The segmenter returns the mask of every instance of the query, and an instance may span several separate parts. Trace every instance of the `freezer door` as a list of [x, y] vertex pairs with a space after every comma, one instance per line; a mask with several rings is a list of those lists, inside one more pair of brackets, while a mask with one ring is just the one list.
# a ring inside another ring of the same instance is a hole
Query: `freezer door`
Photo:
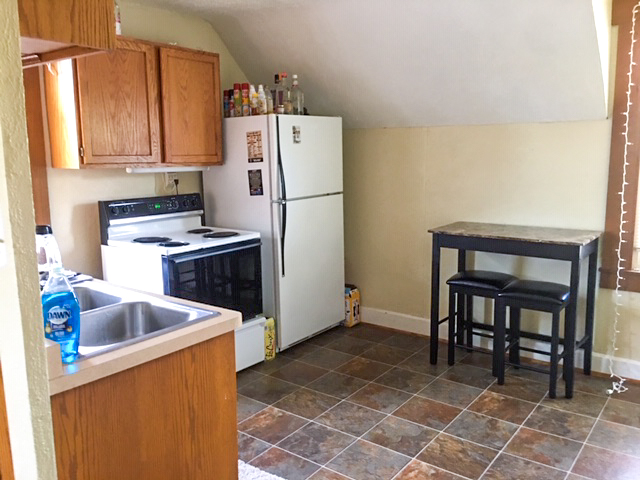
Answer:
[[273, 195], [276, 200], [282, 196], [282, 181], [285, 185], [287, 199], [313, 196], [343, 191], [342, 122], [340, 117], [324, 117], [277, 115], [278, 151], [274, 152], [279, 168], [273, 168], [275, 176], [272, 184], [281, 187], [274, 190]]
[[281, 233], [284, 227], [283, 208], [287, 210], [286, 227], [283, 246], [282, 237], [275, 241], [278, 344], [280, 348], [285, 348], [305, 338], [336, 324], [344, 319], [344, 247], [343, 224], [343, 195], [339, 194], [288, 202], [284, 205], [273, 204], [276, 231]]

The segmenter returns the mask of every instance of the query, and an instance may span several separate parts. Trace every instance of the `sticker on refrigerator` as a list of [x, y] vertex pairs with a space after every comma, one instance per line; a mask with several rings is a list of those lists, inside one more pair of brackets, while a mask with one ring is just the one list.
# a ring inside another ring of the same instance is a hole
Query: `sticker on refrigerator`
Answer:
[[293, 126], [292, 128], [293, 138], [293, 142], [294, 144], [298, 144], [301, 143], [301, 131], [300, 126]]
[[261, 131], [253, 131], [251, 132], [247, 132], [246, 137], [247, 135], [248, 161], [250, 163], [254, 163], [263, 162], [263, 157], [262, 138]]
[[248, 172], [249, 184], [250, 196], [258, 196], [263, 195], [263, 189], [262, 170], [258, 169], [256, 170], [249, 170]]

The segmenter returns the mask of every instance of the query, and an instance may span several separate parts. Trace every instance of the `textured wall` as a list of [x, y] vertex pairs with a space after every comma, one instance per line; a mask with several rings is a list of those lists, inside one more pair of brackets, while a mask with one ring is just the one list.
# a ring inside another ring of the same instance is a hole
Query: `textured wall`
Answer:
[[[605, 213], [611, 122], [605, 120], [592, 122], [401, 129], [346, 130], [344, 137], [345, 195], [346, 278], [361, 288], [363, 306], [425, 318], [429, 308], [431, 245], [429, 228], [460, 220], [603, 230]], [[557, 262], [478, 254], [476, 266], [514, 272], [527, 277], [568, 283], [568, 265]], [[618, 357], [640, 360], [640, 350], [632, 347], [640, 342], [640, 327], [636, 320], [640, 314], [640, 294], [624, 293]], [[596, 352], [607, 354], [613, 313], [613, 296], [609, 290], [600, 290], [597, 297], [596, 328]], [[442, 277], [455, 271], [456, 258], [453, 252], [444, 250]], [[529, 314], [525, 320], [536, 329], [537, 318]], [[443, 316], [447, 304], [443, 288], [441, 302]], [[583, 282], [586, 274], [586, 262], [583, 268]]]
[[[63, 263], [67, 268], [102, 277], [97, 201], [131, 197], [139, 197], [170, 194], [175, 192], [164, 190], [162, 174], [127, 174], [124, 169], [106, 169], [76, 171], [48, 168], [52, 228], [60, 246]], [[123, 35], [165, 43], [176, 43], [181, 46], [220, 53], [221, 85], [247, 80], [210, 24], [194, 16], [179, 14], [166, 10], [124, 2], [120, 2]], [[180, 173], [179, 192], [184, 193], [201, 191], [201, 173]]]
[[43, 344], [42, 320], [35, 255], [34, 222], [26, 130], [20, 54], [17, 4], [15, 0], [0, 2], [0, 60], [0, 123], [2, 130], [0, 153], [0, 213], [4, 230], [0, 235], [4, 239], [7, 252], [7, 265], [0, 265], [0, 302], [2, 310], [0, 349], [15, 473], [17, 479], [56, 479], [48, 385]]

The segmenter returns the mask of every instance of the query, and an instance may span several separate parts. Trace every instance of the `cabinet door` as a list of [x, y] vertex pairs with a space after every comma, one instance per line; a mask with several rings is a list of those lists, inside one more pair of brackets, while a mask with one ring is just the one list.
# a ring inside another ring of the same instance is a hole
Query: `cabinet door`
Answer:
[[163, 112], [165, 143], [165, 162], [176, 164], [222, 164], [221, 117], [219, 77], [219, 58], [217, 54], [190, 51], [174, 48], [160, 48], [160, 56]]
[[107, 53], [88, 56], [77, 60], [80, 127], [84, 153], [83, 164], [120, 164], [135, 165], [161, 162], [161, 146], [159, 92], [159, 80], [157, 50], [153, 45], [130, 40], [118, 39], [116, 50]]

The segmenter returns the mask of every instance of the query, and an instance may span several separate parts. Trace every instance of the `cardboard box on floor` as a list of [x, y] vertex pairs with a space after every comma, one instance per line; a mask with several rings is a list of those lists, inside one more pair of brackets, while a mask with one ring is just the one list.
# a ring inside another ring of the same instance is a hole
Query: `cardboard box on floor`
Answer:
[[355, 285], [347, 284], [345, 287], [345, 318], [344, 325], [347, 327], [352, 327], [361, 322], [360, 309], [360, 291]]

